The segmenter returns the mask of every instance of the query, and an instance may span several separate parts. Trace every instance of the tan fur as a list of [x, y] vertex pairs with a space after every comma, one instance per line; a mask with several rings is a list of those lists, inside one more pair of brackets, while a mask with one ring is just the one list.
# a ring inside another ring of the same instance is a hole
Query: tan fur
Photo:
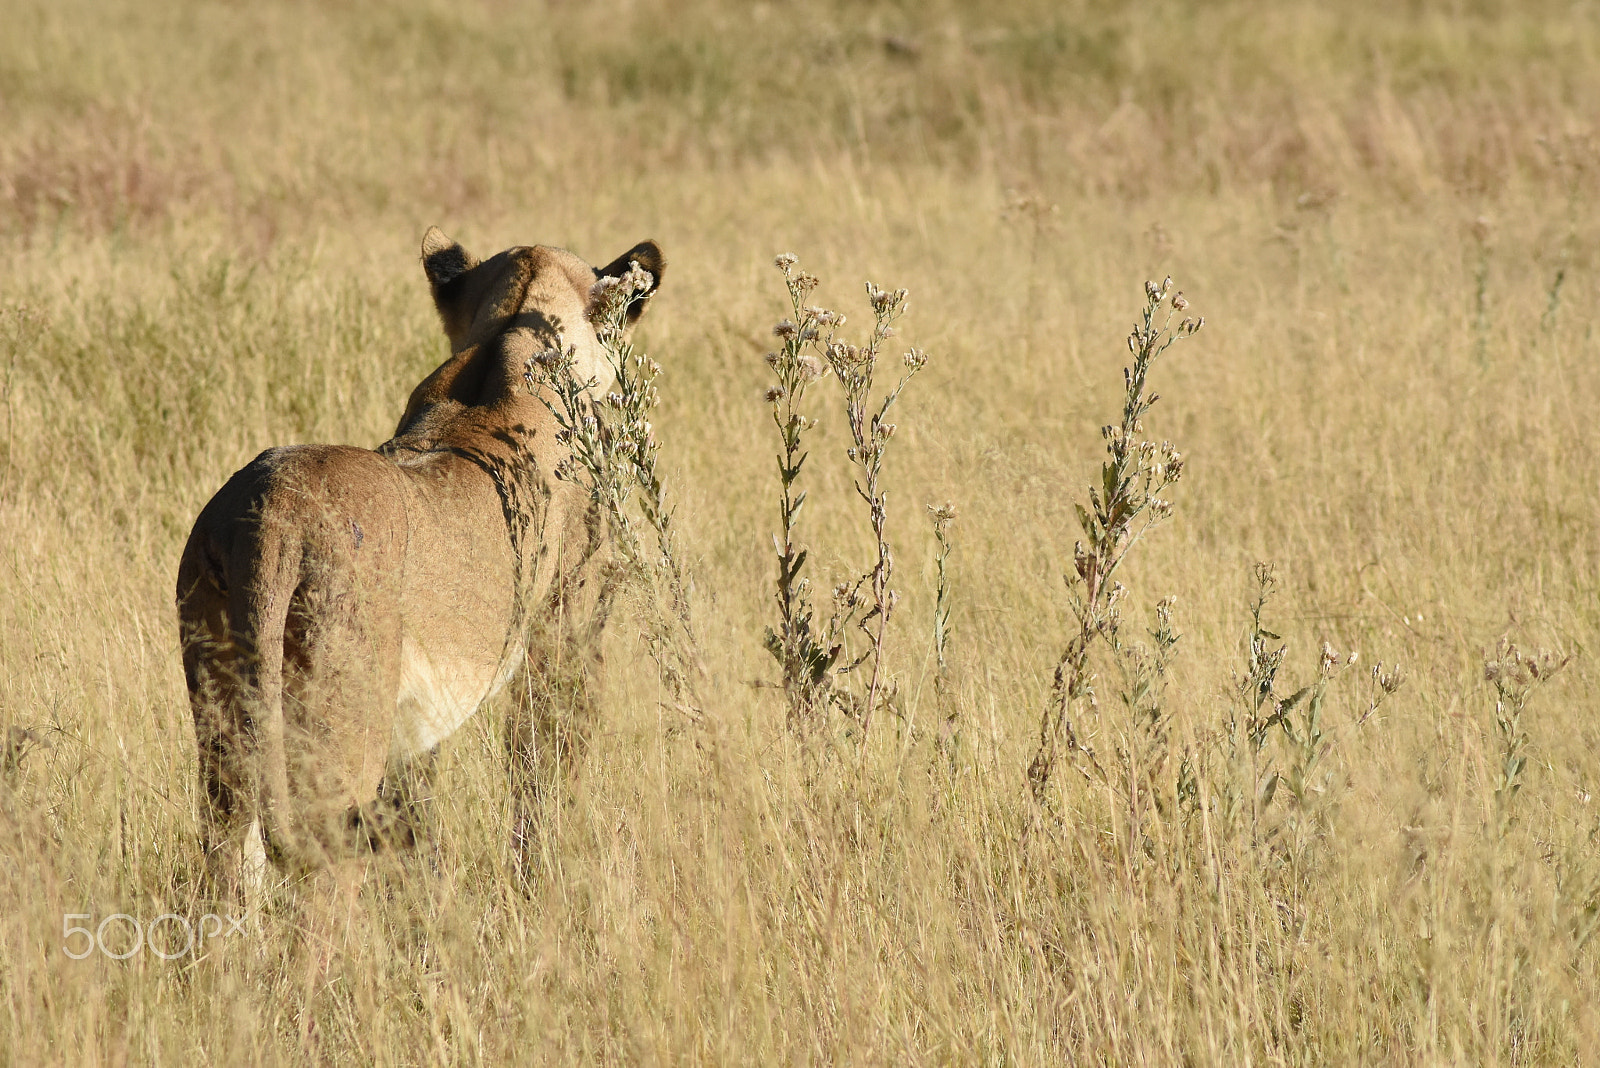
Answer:
[[659, 281], [663, 261], [656, 246], [645, 242], [598, 272], [567, 251], [543, 246], [513, 248], [481, 263], [434, 227], [423, 240], [423, 261], [452, 355], [412, 392], [394, 437], [375, 450], [314, 444], [269, 449], [232, 477], [201, 512], [182, 556], [177, 587], [184, 664], [199, 745], [203, 834], [210, 872], [224, 893], [237, 891], [258, 834], [268, 856], [288, 870], [318, 867], [387, 839], [409, 839], [408, 810], [396, 787], [488, 697], [515, 680], [518, 697], [510, 735], [515, 765], [526, 765], [564, 740], [549, 730], [554, 695], [582, 693], [583, 682], [556, 677], [555, 666], [590, 660], [606, 606], [607, 559], [601, 523], [583, 489], [553, 477], [563, 450], [550, 412], [525, 386], [526, 359], [559, 344], [574, 347], [578, 371], [607, 389], [612, 377], [587, 316], [590, 289], [599, 274], [620, 274], [635, 260]]

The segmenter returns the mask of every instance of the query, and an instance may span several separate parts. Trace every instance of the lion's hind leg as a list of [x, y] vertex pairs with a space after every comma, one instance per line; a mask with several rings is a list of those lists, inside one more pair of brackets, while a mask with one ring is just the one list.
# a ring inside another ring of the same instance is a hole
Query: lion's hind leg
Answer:
[[228, 625], [226, 596], [208, 576], [190, 583], [179, 609], [184, 668], [198, 748], [199, 827], [205, 866], [203, 896], [218, 903], [243, 904], [264, 883], [266, 859], [256, 801], [254, 744], [246, 699], [246, 666]]
[[401, 844], [411, 833], [383, 786], [390, 760], [399, 666], [399, 614], [382, 579], [354, 572], [347, 560], [313, 569], [295, 592], [284, 630], [282, 743], [285, 785], [283, 816], [270, 831], [282, 834], [287, 851], [300, 854], [301, 866], [318, 867], [354, 859], [384, 844]]

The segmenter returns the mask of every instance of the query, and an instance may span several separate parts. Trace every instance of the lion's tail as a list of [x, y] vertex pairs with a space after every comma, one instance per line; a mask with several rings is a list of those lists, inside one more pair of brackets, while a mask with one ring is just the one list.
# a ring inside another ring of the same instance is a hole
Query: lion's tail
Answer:
[[254, 531], [254, 546], [234, 556], [235, 561], [250, 561], [229, 585], [234, 636], [245, 655], [249, 715], [248, 744], [255, 751], [245, 763], [253, 769], [252, 796], [270, 854], [279, 864], [294, 869], [312, 864], [312, 846], [296, 823], [290, 790], [284, 697], [284, 659], [288, 617], [301, 580], [303, 550], [297, 541], [276, 535], [265, 522]]

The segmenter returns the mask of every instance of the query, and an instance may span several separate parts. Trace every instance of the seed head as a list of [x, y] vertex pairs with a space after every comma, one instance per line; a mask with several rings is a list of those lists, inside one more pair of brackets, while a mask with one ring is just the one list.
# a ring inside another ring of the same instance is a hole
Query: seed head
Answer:
[[654, 279], [635, 262], [631, 262], [628, 270], [620, 277], [600, 277], [590, 289], [589, 321], [600, 325], [601, 341], [608, 342], [614, 340], [618, 333], [616, 321], [620, 316], [622, 309], [636, 297], [649, 291], [654, 285]]
[[1386, 669], [1384, 662], [1380, 660], [1372, 669], [1372, 680], [1385, 695], [1393, 694], [1403, 683], [1406, 675], [1398, 663]]
[[774, 264], [777, 268], [786, 272], [797, 263], [797, 255], [785, 252], [777, 255], [774, 260]]
[[636, 261], [630, 261], [629, 269], [622, 278], [622, 282], [630, 297], [649, 293], [655, 283], [655, 278]]
[[888, 315], [900, 309], [907, 297], [907, 291], [903, 289], [898, 289], [891, 292], [880, 288], [873, 283], [867, 282], [867, 290], [869, 301], [875, 314], [881, 317]]
[[829, 369], [818, 357], [810, 353], [805, 353], [796, 360], [796, 369], [802, 382], [807, 383], [818, 380], [826, 375]]

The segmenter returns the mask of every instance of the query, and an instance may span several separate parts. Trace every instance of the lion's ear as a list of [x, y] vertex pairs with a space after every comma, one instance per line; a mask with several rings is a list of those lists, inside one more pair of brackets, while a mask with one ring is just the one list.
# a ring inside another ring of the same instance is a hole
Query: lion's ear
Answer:
[[463, 246], [446, 235], [435, 225], [428, 229], [423, 239], [421, 251], [424, 269], [430, 283], [436, 287], [444, 286], [479, 263]]
[[631, 264], [636, 263], [650, 276], [651, 282], [649, 288], [631, 302], [627, 310], [627, 321], [630, 325], [640, 317], [649, 299], [659, 287], [665, 266], [665, 259], [658, 245], [652, 241], [643, 241], [605, 267], [595, 269], [596, 277], [621, 277], [627, 273]]

